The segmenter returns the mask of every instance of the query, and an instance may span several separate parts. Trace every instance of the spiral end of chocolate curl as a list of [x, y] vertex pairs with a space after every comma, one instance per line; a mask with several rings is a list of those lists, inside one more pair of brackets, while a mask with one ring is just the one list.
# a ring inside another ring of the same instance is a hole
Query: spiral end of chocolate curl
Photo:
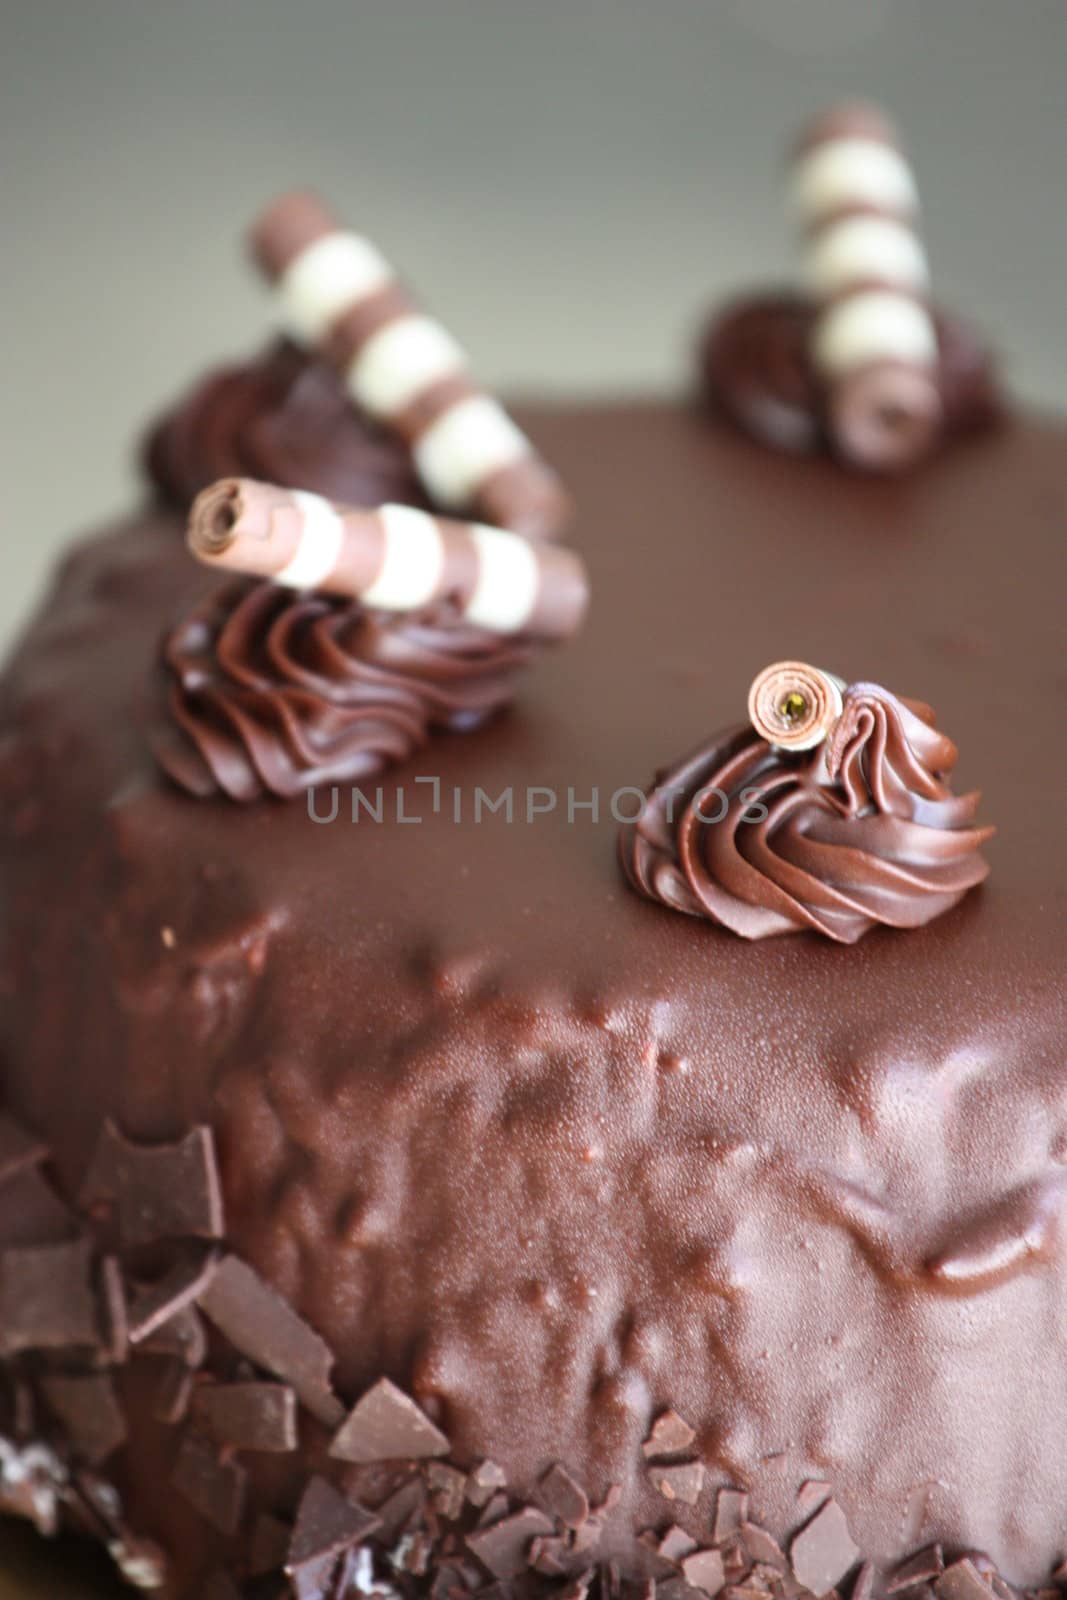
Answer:
[[209, 486], [197, 496], [190, 511], [187, 533], [187, 542], [192, 553], [199, 559], [210, 561], [222, 557], [235, 543], [237, 526], [242, 514], [241, 483], [235, 479], [225, 479]]
[[826, 739], [842, 711], [842, 683], [831, 674], [802, 662], [784, 661], [770, 665], [757, 675], [749, 690], [748, 713], [754, 729], [770, 745], [780, 750], [800, 752], [812, 749]]
[[941, 437], [945, 420], [944, 407], [936, 374], [908, 366], [886, 363], [856, 373], [838, 382], [830, 402], [831, 433], [837, 453], [854, 466], [881, 472], [902, 471], [915, 465], [932, 452]]

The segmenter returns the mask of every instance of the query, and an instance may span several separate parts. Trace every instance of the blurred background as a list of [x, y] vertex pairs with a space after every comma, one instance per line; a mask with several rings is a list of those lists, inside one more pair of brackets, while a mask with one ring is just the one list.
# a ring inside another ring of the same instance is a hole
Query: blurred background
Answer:
[[[376, 0], [0, 0], [0, 342], [6, 369], [0, 392], [3, 570], [0, 639], [9, 633], [65, 537], [129, 503], [136, 490], [133, 444], [145, 419], [208, 364], [256, 346], [270, 326], [267, 297], [241, 258], [241, 231], [263, 202], [286, 185], [314, 183], [383, 247], [470, 350], [481, 373], [512, 392], [683, 391], [689, 379], [693, 331], [707, 307], [732, 289], [792, 271], [793, 245], [780, 203], [783, 154], [798, 124], [835, 97], [856, 91], [881, 99], [899, 120], [914, 156], [926, 204], [926, 234], [941, 295], [988, 330], [1017, 392], [1044, 406], [1067, 402], [1067, 320], [1063, 313], [1067, 210], [1063, 203], [1067, 5], [1058, 0]], [[0, 1600], [32, 1594], [63, 1600], [97, 1591], [77, 1555], [69, 1577], [40, 1576], [32, 1542], [0, 1535]]]
[[791, 270], [794, 252], [780, 203], [782, 155], [798, 122], [839, 94], [860, 91], [883, 100], [900, 121], [917, 163], [937, 284], [943, 296], [982, 323], [1000, 347], [1017, 390], [1046, 405], [1063, 400], [1067, 326], [1062, 310], [1067, 211], [1062, 202], [1067, 5], [1058, 0], [509, 0], [0, 0], [0, 165], [2, 248], [0, 438], [6, 566], [0, 598], [0, 636], [23, 609], [61, 539], [130, 500], [133, 442], [146, 416], [209, 363], [256, 345], [268, 329], [268, 300], [241, 257], [241, 232], [260, 204], [285, 185], [314, 182], [400, 265], [495, 383], [520, 391], [678, 390], [687, 381], [691, 333], [703, 310], [729, 288]]

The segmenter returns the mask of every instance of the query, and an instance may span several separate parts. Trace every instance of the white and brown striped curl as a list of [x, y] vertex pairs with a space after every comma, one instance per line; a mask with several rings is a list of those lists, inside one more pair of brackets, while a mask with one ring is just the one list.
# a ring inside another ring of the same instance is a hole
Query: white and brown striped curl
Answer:
[[821, 310], [812, 332], [811, 362], [826, 386], [830, 432], [840, 455], [857, 466], [886, 471], [905, 469], [929, 452], [943, 428], [943, 408], [938, 376], [938, 342], [929, 302], [929, 270], [918, 228], [918, 196], [912, 171], [901, 151], [894, 128], [875, 107], [846, 104], [818, 119], [800, 143], [792, 178], [792, 201], [804, 231], [808, 285]]
[[570, 636], [580, 625], [589, 598], [585, 566], [575, 552], [507, 530], [442, 518], [409, 506], [385, 505], [371, 510], [345, 506], [308, 492], [288, 490], [246, 478], [222, 479], [198, 495], [190, 513], [188, 540], [191, 550], [205, 564], [268, 579], [280, 585], [340, 595], [377, 609], [410, 614], [447, 600], [460, 620], [494, 633], [553, 642]]
[[250, 238], [253, 257], [275, 289], [285, 327], [297, 342], [320, 352], [342, 373], [353, 401], [366, 414], [398, 433], [409, 446], [421, 482], [432, 501], [450, 511], [475, 510], [489, 522], [536, 537], [558, 537], [570, 519], [570, 501], [558, 478], [500, 404], [472, 379], [463, 350], [441, 324], [422, 312], [373, 242], [347, 230], [315, 195], [293, 192], [273, 202], [253, 225]]
[[748, 700], [749, 719], [758, 734], [769, 744], [784, 751], [799, 752], [813, 749], [827, 738], [842, 713], [844, 684], [836, 675], [799, 661], [783, 661], [769, 665], [758, 674], [750, 688]]

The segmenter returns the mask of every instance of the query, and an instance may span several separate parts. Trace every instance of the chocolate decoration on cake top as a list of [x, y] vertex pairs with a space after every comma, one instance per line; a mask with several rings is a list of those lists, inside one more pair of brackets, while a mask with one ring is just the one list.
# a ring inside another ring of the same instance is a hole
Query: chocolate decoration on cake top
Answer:
[[253, 226], [249, 240], [255, 261], [275, 288], [283, 321], [292, 338], [323, 355], [341, 374], [356, 407], [397, 434], [410, 448], [418, 476], [430, 500], [447, 511], [474, 510], [488, 522], [535, 536], [556, 537], [571, 519], [570, 501], [559, 480], [497, 400], [475, 383], [462, 350], [442, 325], [422, 312], [371, 240], [345, 230], [327, 206], [313, 193], [290, 193], [271, 203]]
[[702, 351], [703, 380], [710, 395], [740, 426], [776, 448], [808, 452], [826, 446], [846, 465], [886, 474], [914, 467], [955, 434], [991, 422], [998, 408], [989, 359], [970, 334], [930, 305], [928, 264], [919, 233], [917, 187], [892, 125], [875, 107], [848, 103], [821, 116], [800, 140], [791, 181], [791, 203], [803, 231], [807, 294], [765, 294], [738, 302], [712, 323]]
[[649, 898], [753, 940], [808, 928], [840, 943], [853, 943], [878, 924], [902, 929], [922, 926], [957, 904], [990, 870], [979, 850], [995, 830], [974, 824], [980, 794], [952, 795], [947, 780], [958, 759], [955, 745], [935, 729], [933, 711], [923, 703], [898, 698], [876, 685], [859, 681], [842, 690], [834, 676], [795, 662], [772, 665], [756, 678], [749, 696], [753, 726], [733, 728], [659, 776], [639, 817], [620, 831], [621, 867], [633, 887]]

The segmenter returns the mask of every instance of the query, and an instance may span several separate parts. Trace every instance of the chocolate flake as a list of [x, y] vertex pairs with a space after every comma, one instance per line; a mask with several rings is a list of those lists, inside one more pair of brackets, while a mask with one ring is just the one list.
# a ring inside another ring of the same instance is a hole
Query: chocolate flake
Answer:
[[25, 1349], [58, 1349], [82, 1346], [96, 1347], [100, 1341], [96, 1301], [93, 1291], [92, 1272], [93, 1246], [87, 1238], [77, 1242], [7, 1250], [0, 1258], [0, 1352], [14, 1354]]
[[845, 1514], [836, 1501], [831, 1498], [805, 1527], [793, 1538], [790, 1548], [790, 1557], [796, 1579], [817, 1597], [825, 1595], [843, 1579], [855, 1564], [860, 1554], [850, 1535]]
[[362, 1396], [352, 1410], [332, 1441], [329, 1452], [332, 1457], [356, 1463], [368, 1463], [405, 1459], [422, 1459], [447, 1455], [450, 1448], [449, 1441], [409, 1396], [388, 1379], [383, 1378]]
[[649, 1478], [654, 1488], [668, 1500], [688, 1505], [695, 1505], [703, 1488], [705, 1479], [705, 1467], [700, 1461], [675, 1465], [655, 1466], [649, 1469]]
[[576, 1529], [586, 1522], [589, 1516], [590, 1508], [588, 1496], [578, 1483], [560, 1463], [555, 1463], [541, 1478], [539, 1485], [540, 1496], [546, 1508], [568, 1528]]
[[49, 1408], [65, 1430], [75, 1455], [93, 1467], [105, 1460], [124, 1443], [127, 1436], [126, 1422], [111, 1378], [105, 1374], [99, 1373], [86, 1376], [45, 1376], [41, 1381], [41, 1388]]
[[876, 1571], [873, 1562], [866, 1562], [861, 1566], [852, 1589], [851, 1600], [872, 1600], [875, 1585]]
[[316, 1475], [310, 1481], [301, 1499], [286, 1558], [285, 1570], [299, 1593], [322, 1574], [331, 1570], [346, 1551], [363, 1540], [379, 1526], [379, 1518], [357, 1503], [349, 1500], [324, 1478]]
[[553, 1524], [545, 1514], [536, 1508], [529, 1506], [469, 1535], [466, 1540], [467, 1547], [494, 1577], [505, 1581], [516, 1577], [527, 1567], [527, 1557], [534, 1539], [553, 1534]]
[[287, 1385], [268, 1382], [244, 1382], [240, 1383], [200, 1385], [193, 1396], [192, 1413], [194, 1421], [220, 1445], [242, 1450], [280, 1453], [296, 1450], [298, 1442], [295, 1391]]
[[886, 1595], [891, 1595], [918, 1585], [928, 1583], [941, 1575], [944, 1570], [944, 1560], [941, 1545], [935, 1544], [925, 1548], [903, 1562], [896, 1568], [885, 1590]]
[[718, 1491], [713, 1534], [713, 1542], [718, 1545], [739, 1537], [742, 1526], [748, 1519], [748, 1494], [731, 1488], [722, 1488]]
[[934, 1588], [940, 1600], [992, 1600], [993, 1590], [970, 1558], [964, 1558], [948, 1566], [934, 1582]]
[[203, 1364], [207, 1353], [207, 1340], [202, 1317], [194, 1306], [188, 1306], [172, 1315], [168, 1320], [142, 1339], [140, 1349], [143, 1353], [172, 1355], [182, 1360], [191, 1369], [197, 1369]]
[[686, 1557], [697, 1550], [697, 1541], [677, 1524], [673, 1524], [654, 1545], [657, 1554], [664, 1560], [673, 1564], [678, 1564]]
[[0, 1184], [27, 1168], [36, 1166], [43, 1162], [47, 1154], [47, 1147], [28, 1133], [25, 1129], [6, 1113], [0, 1113]]
[[483, 1461], [469, 1474], [466, 1493], [468, 1501], [477, 1508], [486, 1506], [495, 1493], [506, 1487], [506, 1476], [502, 1468], [496, 1463], [488, 1459]]
[[741, 1537], [749, 1557], [755, 1562], [762, 1563], [775, 1569], [779, 1572], [786, 1567], [786, 1557], [776, 1540], [765, 1530], [757, 1524], [745, 1521], [740, 1528]]
[[202, 1295], [207, 1288], [218, 1266], [218, 1254], [208, 1251], [184, 1257], [175, 1262], [162, 1277], [152, 1282], [139, 1284], [132, 1295], [128, 1308], [129, 1336], [132, 1343], [140, 1343], [171, 1321]]
[[467, 1476], [457, 1468], [439, 1460], [432, 1460], [426, 1470], [426, 1480], [435, 1510], [447, 1521], [457, 1521], [462, 1514], [466, 1498]]
[[650, 1460], [677, 1454], [688, 1449], [696, 1437], [694, 1429], [673, 1409], [668, 1409], [656, 1419], [642, 1447], [643, 1455]]
[[250, 1267], [231, 1254], [223, 1260], [198, 1302], [203, 1310], [240, 1353], [293, 1387], [304, 1406], [327, 1427], [337, 1427], [345, 1412], [329, 1386], [334, 1357], [321, 1337]]
[[113, 1256], [107, 1256], [100, 1264], [100, 1293], [104, 1326], [106, 1335], [106, 1354], [111, 1364], [118, 1365], [125, 1361], [128, 1353], [129, 1331], [125, 1290], [119, 1260]]
[[110, 1121], [106, 1123], [79, 1197], [86, 1209], [102, 1201], [116, 1202], [120, 1235], [127, 1246], [186, 1237], [221, 1239], [224, 1231], [221, 1193], [211, 1128], [198, 1125], [176, 1143], [147, 1146], [132, 1143]]
[[286, 1561], [292, 1530], [288, 1523], [264, 1511], [256, 1518], [249, 1541], [249, 1576], [256, 1577], [281, 1571]]
[[701, 1590], [708, 1596], [716, 1596], [725, 1584], [725, 1570], [721, 1552], [713, 1549], [704, 1549], [689, 1555], [681, 1563], [682, 1572], [687, 1582], [691, 1587]]
[[797, 1504], [802, 1514], [807, 1515], [811, 1514], [821, 1506], [833, 1491], [830, 1483], [824, 1480], [814, 1479], [807, 1479], [802, 1484], [797, 1494]]
[[233, 1536], [240, 1526], [243, 1514], [248, 1476], [239, 1462], [221, 1459], [216, 1451], [193, 1435], [186, 1435], [179, 1450], [172, 1473], [172, 1482], [206, 1520], [226, 1536]]
[[175, 1426], [184, 1419], [188, 1411], [194, 1380], [192, 1370], [181, 1360], [172, 1358], [167, 1361], [156, 1391], [153, 1407], [153, 1414], [157, 1420], [169, 1426]]

